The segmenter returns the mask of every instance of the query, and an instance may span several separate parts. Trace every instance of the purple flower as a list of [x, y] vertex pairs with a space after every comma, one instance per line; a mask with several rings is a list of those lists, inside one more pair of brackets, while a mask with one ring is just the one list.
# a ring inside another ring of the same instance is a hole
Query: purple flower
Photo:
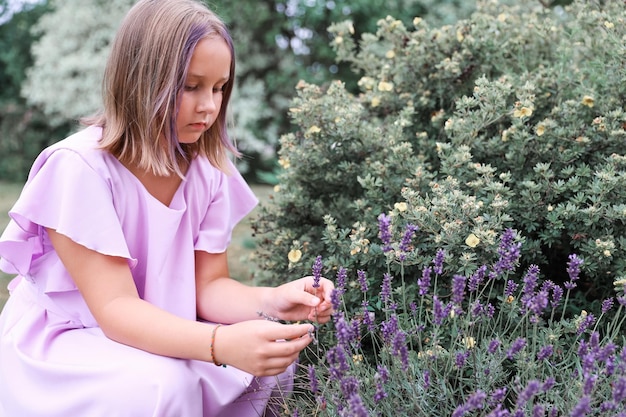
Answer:
[[398, 318], [394, 313], [389, 318], [389, 319], [381, 323], [381, 331], [383, 336], [383, 340], [388, 344], [392, 344], [391, 343], [395, 337], [396, 333], [399, 331]]
[[427, 294], [430, 286], [431, 281], [431, 277], [432, 267], [427, 267], [423, 269], [421, 278], [418, 279], [417, 282], [419, 289], [419, 295], [423, 296]]
[[447, 312], [442, 303], [437, 296], [433, 296], [433, 321], [435, 325], [441, 325], [447, 314]]
[[[346, 289], [347, 271], [344, 267], [339, 267], [337, 272], [336, 279], [336, 288], [342, 295], [344, 294]], [[320, 271], [321, 273], [321, 269], [320, 267]]]
[[363, 301], [362, 306], [363, 311], [362, 312], [362, 317], [363, 323], [370, 332], [374, 331], [375, 327], [374, 319], [373, 317], [374, 313], [369, 311], [369, 305], [367, 301]]
[[605, 299], [602, 303], [602, 313], [606, 313], [611, 310], [614, 304], [614, 300], [613, 297], [612, 297]]
[[505, 292], [505, 298], [511, 297], [516, 292], [518, 288], [518, 284], [511, 280], [508, 280], [506, 285]]
[[391, 217], [382, 213], [378, 217], [379, 233], [379, 237], [383, 244], [382, 250], [386, 253], [392, 250], [391, 243], [392, 238], [391, 225]]
[[387, 273], [384, 273], [382, 282], [380, 295], [382, 300], [385, 305], [389, 302], [391, 295], [391, 282], [392, 278], [391, 274]]
[[349, 369], [346, 352], [343, 346], [338, 345], [328, 349], [326, 353], [327, 361], [329, 365], [330, 380], [340, 382], [343, 376]]
[[626, 400], [626, 378], [622, 376], [614, 382], [612, 392], [612, 398], [615, 403], [620, 403]]
[[474, 393], [470, 395], [465, 403], [456, 408], [451, 417], [462, 417], [467, 413], [478, 409], [482, 409], [487, 396], [484, 392], [479, 389]]
[[444, 249], [438, 249], [438, 250], [435, 257], [433, 261], [434, 265], [434, 272], [440, 276], [443, 272], [443, 265], [445, 258], [446, 253]]
[[500, 388], [495, 390], [491, 395], [491, 397], [489, 403], [490, 407], [500, 403], [504, 400], [505, 397], [507, 392], [507, 388], [506, 387], [502, 387]]
[[456, 354], [455, 364], [458, 369], [463, 368], [467, 359], [468, 359], [470, 355], [470, 351], [463, 351], [465, 352], [460, 352]]
[[317, 256], [312, 267], [312, 269], [314, 280], [313, 287], [315, 288], [319, 288], [320, 286], [321, 273], [323, 266], [322, 262], [322, 258], [321, 256]]
[[581, 266], [583, 263], [583, 259], [579, 257], [575, 254], [570, 254], [568, 263], [567, 272], [570, 280], [564, 284], [567, 289], [570, 290], [576, 287], [575, 281], [577, 281], [581, 270]]
[[339, 310], [339, 309], [341, 305], [341, 295], [342, 295], [339, 289], [337, 288], [336, 288], [331, 291], [331, 303], [332, 307], [335, 311]]
[[500, 341], [496, 339], [492, 339], [489, 343], [488, 347], [488, 351], [490, 354], [494, 354], [499, 347], [500, 345]]
[[468, 290], [471, 292], [476, 292], [479, 287], [482, 283], [485, 277], [487, 271], [487, 267], [483, 265], [473, 274], [470, 277], [468, 281]]
[[407, 372], [409, 364], [408, 357], [408, 349], [406, 343], [406, 333], [402, 331], [397, 331], [394, 337], [392, 345], [392, 354], [400, 358], [402, 365], [402, 369]]
[[403, 252], [409, 252], [411, 248], [410, 245], [415, 233], [419, 228], [418, 226], [411, 224], [407, 224], [399, 246], [399, 250]]
[[352, 329], [347, 323], [343, 312], [337, 312], [333, 318], [335, 326], [335, 333], [337, 340], [337, 344], [343, 346], [347, 347], [351, 344], [354, 339]]
[[368, 289], [367, 277], [365, 272], [361, 270], [357, 271], [358, 282], [360, 286], [362, 294], [363, 293], [367, 293]]
[[376, 381], [376, 390], [374, 396], [374, 400], [375, 404], [377, 404], [385, 398], [387, 397], [387, 393], [385, 392], [384, 387], [380, 381]]
[[465, 286], [466, 281], [466, 277], [461, 275], [457, 274], [453, 276], [452, 289], [452, 294], [451, 301], [459, 306], [461, 304], [464, 298]]
[[522, 291], [523, 295], [528, 296], [532, 296], [536, 287], [539, 273], [539, 269], [538, 266], [533, 264], [528, 269], [527, 273], [524, 275], [523, 280], [524, 285]]
[[525, 339], [520, 337], [515, 340], [511, 345], [511, 346], [507, 352], [507, 359], [511, 359], [525, 347], [527, 343]]
[[547, 346], [543, 346], [537, 354], [537, 359], [538, 361], [542, 361], [546, 359], [551, 356], [552, 356], [554, 350], [552, 345], [545, 345]]
[[517, 409], [521, 409], [531, 400], [533, 396], [540, 392], [542, 385], [539, 381], [535, 380], [529, 380], [526, 386], [523, 390], [519, 395], [517, 399], [517, 404], [516, 402]]
[[501, 241], [498, 249], [499, 259], [496, 263], [493, 268], [496, 275], [500, 275], [504, 272], [514, 270], [516, 264], [520, 256], [521, 242], [515, 242], [516, 234], [514, 230], [509, 228], [505, 230], [501, 237]]
[[549, 391], [554, 386], [556, 382], [555, 378], [552, 377], [548, 377], [544, 382], [542, 387], [542, 391], [545, 393]]
[[590, 325], [594, 323], [595, 319], [594, 315], [591, 312], [584, 317], [583, 318], [580, 323], [577, 330], [577, 334], [580, 335], [584, 333]]
[[550, 288], [552, 289], [551, 304], [553, 308], [557, 306], [561, 300], [563, 295], [563, 288], [555, 284]]
[[318, 391], [318, 380], [316, 374], [315, 368], [314, 366], [309, 364], [308, 367], [308, 374], [310, 386], [310, 389], [312, 393], [317, 393]]
[[579, 401], [570, 413], [570, 417], [582, 417], [584, 416], [591, 411], [590, 403], [590, 399], [589, 396], [584, 395]]
[[541, 405], [537, 404], [533, 406], [532, 415], [532, 417], [543, 417], [545, 414], [545, 408]]
[[430, 372], [429, 370], [425, 370], [423, 373], [424, 385], [424, 390], [428, 390], [430, 387]]
[[349, 411], [349, 415], [355, 417], [368, 417], [369, 413], [365, 407], [361, 398], [358, 393], [353, 393], [348, 400]]

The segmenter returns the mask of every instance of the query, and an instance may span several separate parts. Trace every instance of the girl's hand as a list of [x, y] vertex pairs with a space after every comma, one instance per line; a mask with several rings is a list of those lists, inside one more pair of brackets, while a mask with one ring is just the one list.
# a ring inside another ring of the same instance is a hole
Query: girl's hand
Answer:
[[310, 324], [302, 324], [286, 325], [264, 320], [252, 320], [221, 327], [217, 330], [213, 348], [214, 360], [232, 366], [256, 376], [270, 376], [277, 375], [285, 371], [298, 358], [299, 354], [313, 339], [310, 335], [314, 327]]
[[329, 321], [332, 313], [331, 294], [334, 288], [334, 284], [329, 279], [321, 278], [319, 282], [319, 287], [314, 288], [314, 277], [308, 276], [276, 287], [272, 293], [272, 299], [268, 301], [271, 307], [269, 311], [274, 311], [276, 315], [279, 319], [291, 321], [308, 320], [320, 323], [325, 323]]

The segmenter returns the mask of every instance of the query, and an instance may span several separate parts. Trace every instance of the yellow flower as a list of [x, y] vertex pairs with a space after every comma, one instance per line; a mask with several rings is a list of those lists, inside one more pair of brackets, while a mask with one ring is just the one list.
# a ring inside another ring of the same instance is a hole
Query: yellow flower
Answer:
[[475, 347], [475, 340], [474, 338], [470, 336], [471, 337], [466, 337], [462, 339], [462, 342], [467, 349], [471, 349]]
[[334, 40], [335, 44], [339, 45], [340, 44], [343, 42], [343, 38], [341, 36], [337, 36]]
[[414, 26], [418, 26], [421, 23], [422, 19], [421, 17], [415, 17], [413, 20], [413, 24]]
[[276, 193], [278, 193], [280, 190], [280, 185], [276, 185], [273, 187], [273, 191]]
[[353, 354], [352, 358], [354, 363], [359, 363], [363, 361], [363, 356], [359, 354]]
[[297, 249], [292, 249], [288, 254], [288, 260], [292, 263], [296, 263], [301, 259], [302, 255], [302, 254], [301, 250]]
[[614, 28], [614, 24], [612, 22], [606, 21], [605, 20], [604, 25], [607, 29], [610, 29]]
[[307, 134], [313, 134], [318, 133], [322, 130], [316, 125], [313, 125], [307, 130]]
[[610, 250], [607, 249], [603, 251], [603, 255], [606, 257], [610, 257], [611, 255], [611, 254]]
[[278, 161], [279, 165], [285, 169], [289, 168], [290, 167], [290, 163], [289, 159], [285, 158], [280, 158]]
[[456, 36], [457, 40], [459, 43], [463, 41], [464, 40], [464, 36], [463, 32], [459, 29], [458, 31], [457, 29]]
[[395, 56], [395, 51], [391, 50], [390, 50], [385, 54], [387, 55], [385, 55], [387, 59], [393, 59]]
[[386, 91], [388, 92], [393, 90], [393, 83], [386, 81], [381, 81], [378, 85], [378, 90], [381, 91]]
[[381, 101], [379, 97], [373, 97], [371, 101], [371, 106], [373, 107], [377, 107], [379, 106]]
[[537, 126], [536, 132], [537, 136], [542, 136], [545, 132], [545, 126], [541, 124]]
[[511, 295], [509, 295], [506, 300], [506, 302], [510, 304], [511, 303], [516, 299]]
[[465, 243], [466, 245], [472, 248], [474, 248], [480, 243], [480, 239], [474, 234], [472, 233], [466, 238]]
[[394, 208], [401, 212], [403, 212], [407, 210], [408, 208], [407, 203], [404, 202], [394, 203]]
[[533, 112], [533, 108], [523, 106], [523, 107], [514, 110], [513, 116], [517, 118], [520, 118], [527, 117], [531, 116]]
[[505, 22], [507, 18], [507, 15], [503, 13], [502, 13], [498, 15], [497, 19], [501, 22]]
[[595, 101], [593, 97], [586, 95], [585, 95], [582, 100], [581, 103], [586, 106], [591, 108], [594, 107], [594, 103]]

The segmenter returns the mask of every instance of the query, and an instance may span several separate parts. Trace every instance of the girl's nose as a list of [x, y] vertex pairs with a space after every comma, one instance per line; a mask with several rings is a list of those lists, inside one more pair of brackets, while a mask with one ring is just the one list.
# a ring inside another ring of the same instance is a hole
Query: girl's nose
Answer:
[[210, 93], [204, 94], [199, 101], [197, 107], [197, 112], [204, 112], [211, 113], [216, 111], [218, 107], [217, 99], [218, 97], [211, 92]]

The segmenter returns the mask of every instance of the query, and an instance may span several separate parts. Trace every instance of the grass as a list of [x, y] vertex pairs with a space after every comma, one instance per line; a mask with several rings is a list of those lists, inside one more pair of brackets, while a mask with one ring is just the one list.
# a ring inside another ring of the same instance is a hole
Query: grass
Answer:
[[[231, 276], [243, 282], [251, 283], [255, 265], [249, 260], [249, 256], [253, 251], [255, 247], [255, 243], [250, 226], [250, 220], [257, 214], [258, 207], [252, 213], [242, 220], [236, 227], [233, 232], [231, 245], [228, 251], [229, 265]], [[18, 197], [22, 187], [21, 184], [4, 183], [0, 181], [0, 231], [4, 230], [9, 221], [8, 212]], [[0, 310], [2, 309], [9, 295], [7, 290], [7, 286], [12, 277], [0, 271]], [[262, 185], [254, 185], [251, 187], [261, 202], [267, 201], [272, 190], [272, 186]]]

